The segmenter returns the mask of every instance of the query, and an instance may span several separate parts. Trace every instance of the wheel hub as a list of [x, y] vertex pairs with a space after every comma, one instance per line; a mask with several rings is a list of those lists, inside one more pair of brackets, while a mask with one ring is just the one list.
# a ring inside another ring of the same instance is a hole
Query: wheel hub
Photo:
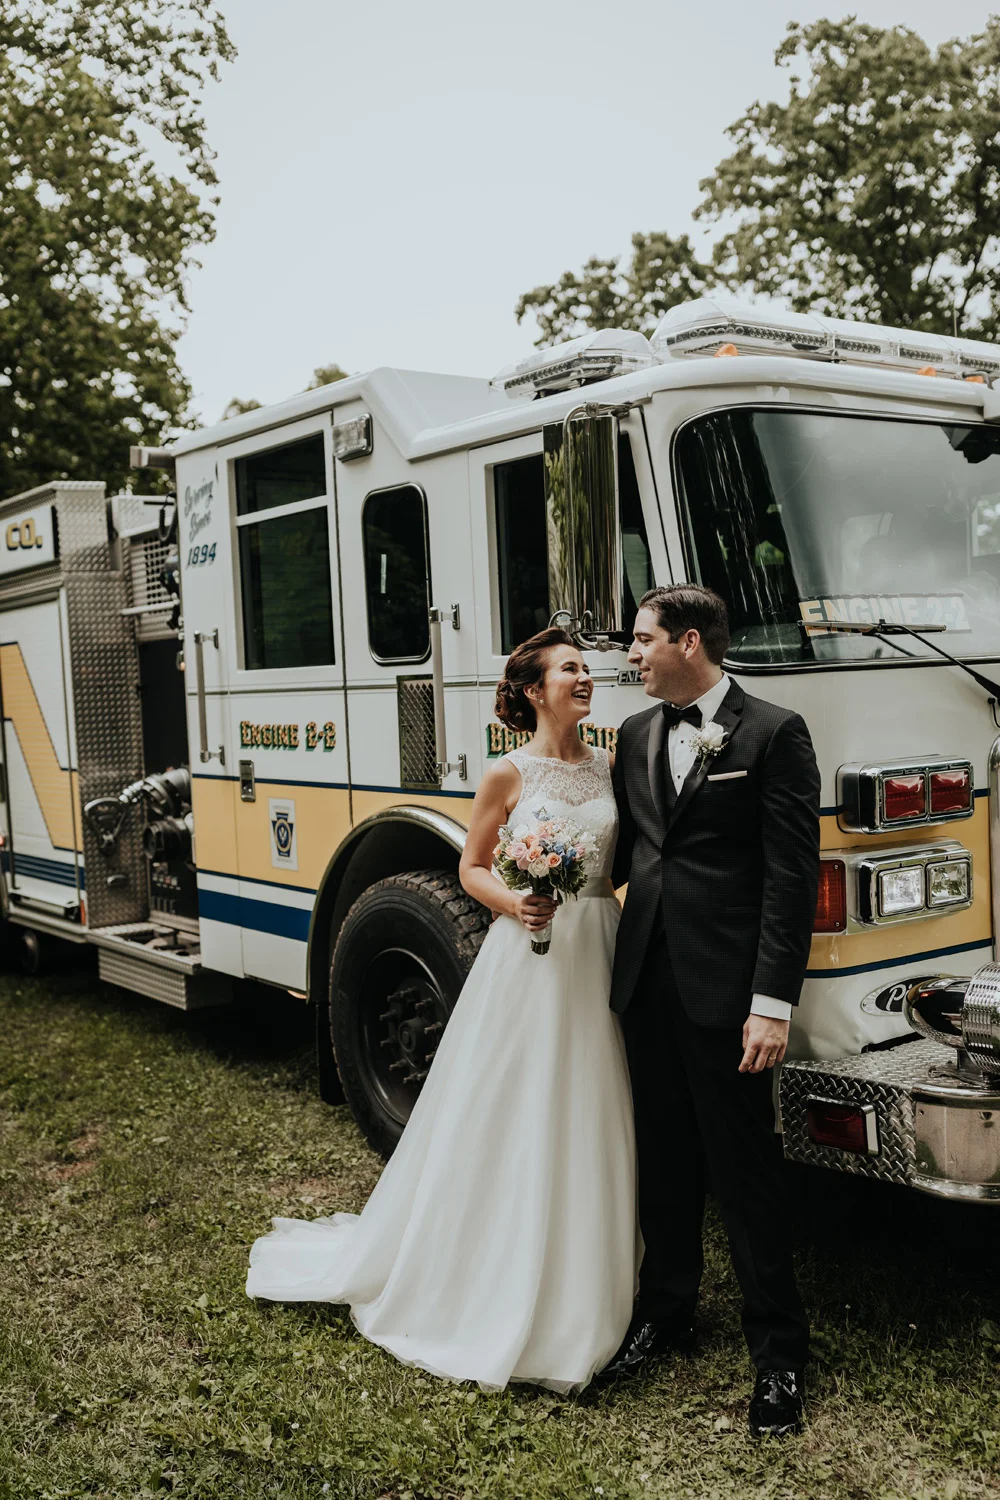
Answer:
[[444, 999], [430, 975], [414, 956], [397, 951], [382, 954], [369, 971], [365, 984], [363, 1030], [364, 1051], [370, 1078], [389, 1110], [403, 1121], [408, 1117], [419, 1089], [425, 1080], [438, 1045], [447, 1015]]

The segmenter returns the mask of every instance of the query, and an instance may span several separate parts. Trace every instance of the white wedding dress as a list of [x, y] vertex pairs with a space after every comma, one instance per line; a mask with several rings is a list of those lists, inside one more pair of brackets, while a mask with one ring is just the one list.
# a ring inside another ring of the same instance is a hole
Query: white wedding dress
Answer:
[[254, 1298], [348, 1304], [359, 1332], [410, 1366], [493, 1389], [524, 1380], [564, 1393], [580, 1390], [617, 1350], [630, 1321], [642, 1247], [637, 1222], [635, 1149], [630, 1088], [620, 1024], [609, 1008], [610, 972], [619, 911], [609, 880], [617, 824], [607, 754], [596, 749], [590, 761], [569, 764], [517, 750], [507, 756], [522, 776], [522, 793], [509, 823], [532, 822], [539, 807], [594, 831], [600, 844], [586, 893], [557, 910], [548, 954], [532, 954], [529, 933], [513, 918], [499, 916], [487, 935], [453, 1012], [407, 1127], [361, 1215], [342, 1213], [312, 1221], [274, 1218], [274, 1231], [253, 1244], [246, 1290]]

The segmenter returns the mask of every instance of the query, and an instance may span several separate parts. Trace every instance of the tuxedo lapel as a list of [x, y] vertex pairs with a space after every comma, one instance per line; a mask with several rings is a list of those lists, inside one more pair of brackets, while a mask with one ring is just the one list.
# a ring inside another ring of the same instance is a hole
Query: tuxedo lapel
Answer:
[[[666, 832], [669, 833], [702, 784], [709, 770], [713, 757], [704, 756], [696, 759], [683, 783], [666, 823]], [[719, 724], [725, 729], [728, 743], [739, 722], [746, 696], [735, 682], [731, 684], [725, 698], [714, 716], [714, 722]]]
[[660, 772], [660, 758], [666, 751], [666, 725], [662, 712], [657, 708], [651, 715], [647, 743], [646, 764], [648, 788], [655, 810], [661, 822], [666, 826], [669, 811], [663, 804], [662, 788], [663, 784]]

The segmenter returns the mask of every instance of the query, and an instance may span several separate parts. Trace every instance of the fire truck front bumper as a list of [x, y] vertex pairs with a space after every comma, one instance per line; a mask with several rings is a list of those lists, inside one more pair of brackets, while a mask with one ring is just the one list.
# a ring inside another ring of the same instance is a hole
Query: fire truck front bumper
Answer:
[[786, 1158], [796, 1162], [817, 1165], [911, 1187], [936, 1196], [957, 1200], [1000, 1203], [1000, 1079], [969, 1073], [952, 1047], [929, 1038], [833, 1061], [788, 1063], [782, 1069], [779, 1088], [780, 1112]]

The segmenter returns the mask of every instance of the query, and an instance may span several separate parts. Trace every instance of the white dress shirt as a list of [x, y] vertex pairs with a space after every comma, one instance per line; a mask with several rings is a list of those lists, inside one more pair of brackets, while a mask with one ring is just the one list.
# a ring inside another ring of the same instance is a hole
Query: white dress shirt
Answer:
[[[669, 766], [675, 790], [679, 794], [685, 780], [694, 763], [695, 755], [693, 743], [697, 729], [685, 719], [668, 729], [667, 746]], [[731, 682], [727, 674], [723, 673], [719, 682], [697, 700], [696, 705], [701, 711], [703, 727], [713, 720], [728, 692]], [[769, 996], [753, 994], [750, 1013], [783, 1021], [790, 1020], [792, 1009], [791, 1003]]]

